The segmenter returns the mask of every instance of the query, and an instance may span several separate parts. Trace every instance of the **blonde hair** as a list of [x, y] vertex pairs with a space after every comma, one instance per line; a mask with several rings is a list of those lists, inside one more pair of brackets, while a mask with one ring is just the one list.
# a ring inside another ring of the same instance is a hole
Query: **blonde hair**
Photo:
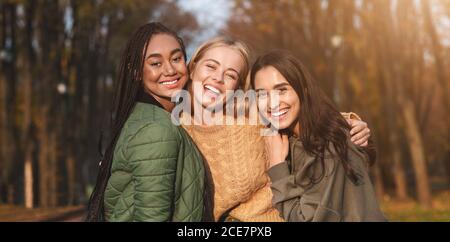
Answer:
[[203, 57], [207, 51], [213, 48], [225, 46], [226, 47], [230, 47], [238, 51], [241, 55], [244, 62], [244, 66], [240, 74], [239, 72], [238, 88], [246, 91], [250, 86], [249, 78], [248, 77], [250, 69], [249, 56], [250, 51], [246, 44], [242, 41], [236, 40], [226, 36], [221, 36], [209, 40], [201, 45], [194, 53], [190, 61], [189, 60], [188, 68], [190, 72], [194, 71], [196, 65]]

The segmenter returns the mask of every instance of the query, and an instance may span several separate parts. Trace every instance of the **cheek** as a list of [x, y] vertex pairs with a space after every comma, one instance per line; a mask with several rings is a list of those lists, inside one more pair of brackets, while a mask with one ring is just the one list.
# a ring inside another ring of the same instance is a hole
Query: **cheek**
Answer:
[[143, 72], [143, 81], [146, 83], [155, 83], [159, 80], [160, 74], [160, 72], [156, 70], [155, 70], [147, 65], [145, 65]]
[[202, 73], [205, 71], [201, 69], [203, 68], [194, 68], [194, 71], [191, 72], [190, 77], [193, 83], [199, 82], [203, 82], [202, 81], [203, 78], [202, 78], [205, 74]]
[[297, 94], [294, 90], [290, 89], [292, 90], [288, 90], [286, 94], [283, 96], [285, 96], [285, 100], [289, 105], [293, 107], [295, 106], [299, 106], [300, 104], [299, 98]]
[[174, 66], [178, 73], [183, 76], [187, 75], [188, 71], [187, 72], [187, 67], [185, 63], [186, 62], [180, 62], [175, 64], [174, 65]]
[[300, 101], [297, 95], [292, 95], [290, 102], [292, 107], [294, 108], [294, 113], [297, 117], [298, 116], [300, 111], [301, 105]]
[[238, 87], [238, 81], [233, 80], [231, 81], [226, 82], [224, 86], [226, 92], [227, 91], [233, 91], [237, 89]]
[[258, 103], [258, 110], [261, 112], [266, 112], [267, 110], [268, 103], [267, 99], [262, 98], [258, 98], [257, 105]]

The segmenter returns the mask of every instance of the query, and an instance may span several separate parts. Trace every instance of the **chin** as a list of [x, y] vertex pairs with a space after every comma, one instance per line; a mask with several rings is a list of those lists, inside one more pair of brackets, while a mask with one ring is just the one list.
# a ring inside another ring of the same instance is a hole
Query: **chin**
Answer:
[[[278, 130], [282, 130], [289, 129], [291, 125], [293, 122], [294, 121], [286, 120], [280, 120], [279, 119], [277, 127], [276, 125], [274, 125], [275, 128], [276, 126]], [[272, 121], [272, 125], [273, 124], [277, 121]]]
[[222, 109], [222, 105], [216, 102], [210, 102], [208, 103], [204, 103], [202, 104], [203, 108], [210, 111], [214, 111], [217, 110], [215, 111]]
[[171, 97], [172, 97], [178, 94], [182, 89], [175, 89], [177, 90], [172, 90], [168, 92], [168, 96]]
[[170, 99], [172, 97], [173, 93], [174, 92], [162, 91], [155, 94], [161, 98], [168, 99]]

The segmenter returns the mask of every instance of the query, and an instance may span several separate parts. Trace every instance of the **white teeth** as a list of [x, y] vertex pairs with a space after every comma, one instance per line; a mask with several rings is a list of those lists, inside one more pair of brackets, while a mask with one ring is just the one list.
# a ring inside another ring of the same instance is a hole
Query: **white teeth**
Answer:
[[271, 113], [271, 116], [278, 117], [288, 112], [288, 110], [283, 111], [274, 113]]
[[163, 82], [160, 84], [166, 85], [170, 85], [174, 84], [178, 82], [178, 79], [168, 82]]
[[217, 89], [209, 85], [205, 85], [205, 89], [206, 88], [214, 93], [218, 95], [220, 95], [220, 91]]

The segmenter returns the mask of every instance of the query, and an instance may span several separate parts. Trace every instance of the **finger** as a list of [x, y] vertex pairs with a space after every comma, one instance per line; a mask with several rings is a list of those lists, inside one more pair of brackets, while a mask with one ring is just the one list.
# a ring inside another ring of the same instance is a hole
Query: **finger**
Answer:
[[266, 136], [265, 139], [266, 144], [271, 145], [278, 142], [282, 142], [280, 141], [282, 140], [280, 134], [276, 134], [271, 136]]
[[354, 121], [352, 126], [350, 127], [352, 128], [350, 132], [351, 136], [352, 135], [356, 134], [362, 131], [366, 128], [367, 128], [367, 124], [365, 122], [359, 121]]
[[358, 146], [362, 146], [365, 142], [365, 141], [361, 139], [354, 142], [354, 144]]
[[354, 143], [358, 145], [362, 145], [367, 142], [368, 142], [368, 141], [370, 137], [369, 133], [366, 133], [365, 135], [355, 141]]
[[275, 142], [281, 142], [282, 138], [281, 140], [281, 134], [278, 133], [272, 137], [272, 141]]
[[355, 134], [359, 133], [364, 130], [364, 126], [358, 125], [356, 125], [352, 127], [350, 133], [351, 135], [355, 135]]
[[368, 146], [368, 141], [367, 141], [361, 145], [359, 146], [366, 147]]
[[362, 130], [362, 131], [357, 133], [353, 135], [352, 134], [351, 141], [355, 143], [357, 141], [361, 139], [366, 135], [366, 131]]
[[360, 139], [364, 141], [363, 143], [368, 142], [370, 138], [370, 132], [367, 132], [365, 136], [362, 136], [364, 137]]

